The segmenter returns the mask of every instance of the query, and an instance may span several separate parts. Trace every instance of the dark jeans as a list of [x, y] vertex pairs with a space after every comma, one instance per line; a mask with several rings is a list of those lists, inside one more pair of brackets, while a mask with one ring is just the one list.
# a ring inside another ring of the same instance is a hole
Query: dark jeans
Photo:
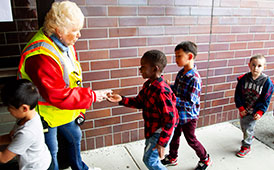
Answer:
[[175, 158], [179, 157], [178, 156], [178, 150], [180, 142], [180, 138], [182, 131], [184, 135], [187, 142], [189, 146], [195, 150], [196, 154], [200, 159], [201, 160], [203, 160], [207, 158], [207, 153], [205, 149], [202, 144], [198, 141], [195, 135], [195, 131], [197, 122], [197, 120], [192, 120], [187, 123], [182, 125], [178, 124], [179, 125], [175, 128], [174, 135], [169, 146], [170, 146], [170, 150], [169, 153], [170, 157]]

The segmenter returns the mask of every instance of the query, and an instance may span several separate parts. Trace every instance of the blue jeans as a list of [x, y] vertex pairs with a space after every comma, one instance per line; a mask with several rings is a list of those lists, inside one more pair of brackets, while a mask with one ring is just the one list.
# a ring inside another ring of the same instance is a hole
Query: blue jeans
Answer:
[[[160, 133], [154, 133], [151, 137], [145, 140], [145, 148], [144, 152], [143, 161], [146, 166], [149, 170], [167, 170], [167, 169], [161, 162], [159, 158], [158, 149], [152, 150], [156, 145], [160, 136]], [[171, 135], [170, 141], [173, 135]]]
[[55, 170], [59, 170], [58, 162], [57, 157], [58, 148], [57, 133], [57, 128], [59, 133], [68, 141], [69, 145], [69, 153], [70, 165], [73, 170], [87, 170], [89, 169], [85, 163], [83, 162], [80, 154], [81, 148], [81, 141], [82, 133], [80, 128], [74, 121], [71, 122], [64, 125], [52, 128], [49, 128], [49, 130], [45, 135], [45, 141], [49, 149], [53, 159], [54, 169]]

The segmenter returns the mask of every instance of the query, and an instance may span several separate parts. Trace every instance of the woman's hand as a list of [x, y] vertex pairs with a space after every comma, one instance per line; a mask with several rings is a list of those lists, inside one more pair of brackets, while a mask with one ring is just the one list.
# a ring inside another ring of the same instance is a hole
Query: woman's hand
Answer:
[[107, 94], [111, 94], [112, 92], [112, 90], [97, 90], [95, 91], [94, 91], [96, 95], [96, 101], [99, 102], [100, 102], [108, 98]]
[[114, 94], [108, 93], [108, 95], [107, 96], [109, 97], [106, 99], [110, 102], [119, 102], [123, 99], [122, 98], [119, 94]]

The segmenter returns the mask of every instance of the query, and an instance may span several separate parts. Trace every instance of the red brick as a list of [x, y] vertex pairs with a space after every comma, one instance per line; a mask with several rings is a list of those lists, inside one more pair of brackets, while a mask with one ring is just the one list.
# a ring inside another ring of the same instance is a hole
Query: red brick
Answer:
[[171, 65], [167, 65], [164, 70], [165, 74], [166, 73], [178, 72], [181, 68], [180, 68], [175, 64], [169, 64]]
[[251, 50], [245, 50], [241, 51], [235, 51], [235, 57], [250, 57], [251, 55]]
[[137, 122], [133, 122], [133, 123], [122, 124], [120, 125], [115, 125], [113, 128], [113, 130], [116, 134], [116, 132], [120, 132], [124, 131], [138, 128], [138, 123]]
[[189, 40], [188, 41], [196, 42], [196, 37], [194, 36], [184, 35], [180, 36], [178, 35], [174, 37], [174, 43], [177, 44], [183, 41]]
[[212, 33], [230, 33], [231, 31], [231, 30], [230, 26], [216, 25], [215, 24], [212, 28]]
[[142, 85], [143, 84], [145, 80], [141, 77], [135, 77], [133, 78], [121, 79], [121, 86], [123, 87], [127, 86]]
[[116, 93], [124, 96], [131, 95], [137, 95], [137, 87], [132, 87], [128, 88], [123, 88], [115, 89], [114, 88], [113, 93]]
[[86, 141], [87, 145], [87, 150], [95, 149], [95, 139], [94, 138], [90, 138], [86, 140], [87, 142]]
[[233, 10], [230, 8], [221, 8], [215, 7], [213, 13], [215, 16], [229, 16], [233, 15]]
[[191, 15], [194, 16], [210, 16], [211, 14], [211, 7], [204, 7], [198, 6], [200, 7], [195, 7], [191, 6]]
[[265, 32], [266, 28], [266, 26], [251, 26], [250, 29], [250, 33], [264, 32]]
[[97, 49], [112, 48], [117, 48], [118, 46], [118, 39], [105, 39], [103, 40], [90, 40], [89, 43], [90, 49]]
[[101, 137], [96, 137], [95, 142], [96, 140], [96, 146], [94, 147], [99, 148], [100, 148], [104, 146], [103, 136], [99, 136]]
[[165, 17], [161, 16], [163, 17], [148, 17], [147, 25], [151, 25], [154, 26], [152, 25], [157, 26], [155, 25], [160, 26], [166, 26], [171, 25], [173, 24], [172, 17]]
[[170, 26], [172, 27], [165, 27], [165, 34], [168, 35], [175, 35], [188, 34], [189, 32], [189, 27], [185, 26], [180, 26], [182, 27], [176, 26], [177, 27]]
[[126, 143], [130, 142], [130, 136], [129, 132], [123, 132], [122, 135], [122, 143]]
[[82, 70], [83, 71], [90, 71], [89, 63], [87, 62], [80, 62]]
[[230, 51], [226, 52], [227, 51], [223, 52], [216, 52], [215, 55], [215, 59], [223, 59], [234, 58], [234, 51]]
[[234, 35], [217, 35], [217, 42], [234, 42], [236, 40], [236, 36]]
[[80, 61], [86, 61], [93, 60], [102, 59], [106, 59], [110, 58], [108, 56], [108, 51], [106, 50], [101, 50], [99, 51], [89, 51], [79, 52], [79, 57]]
[[185, 0], [175, 0], [175, 6], [181, 5], [188, 6], [197, 6], [198, 5], [198, 1], [197, 0], [193, 1]]
[[120, 117], [110, 117], [112, 118], [108, 118], [97, 120], [95, 120], [95, 127], [98, 127], [103, 126], [116, 124], [120, 123]]
[[254, 25], [256, 21], [256, 18], [239, 18], [239, 24], [242, 25]]
[[157, 50], [164, 51], [163, 47], [161, 46], [160, 46], [155, 47], [157, 46], [153, 47], [146, 46], [148, 47], [142, 47], [138, 48], [138, 54], [141, 55], [142, 55], [146, 52], [150, 50]]
[[109, 77], [109, 72], [107, 71], [102, 71], [98, 72], [93, 72], [83, 73], [83, 81], [90, 81], [97, 80], [108, 79]]
[[193, 26], [190, 26], [190, 34], [209, 34], [210, 32], [210, 26], [198, 26], [200, 25], [196, 26], [197, 25]]
[[220, 76], [218, 75], [223, 75], [232, 74], [232, 68], [222, 68], [220, 69], [215, 69], [215, 74], [213, 75]]
[[237, 43], [231, 43], [230, 46], [230, 50], [235, 50], [242, 49], [246, 49], [247, 47], [247, 43], [242, 43], [244, 42], [240, 43], [236, 42]]
[[101, 128], [95, 128], [90, 130], [86, 130], [85, 133], [86, 133], [86, 137], [93, 137], [101, 135], [103, 135], [107, 134], [112, 133], [112, 128], [110, 127], [105, 127]]
[[86, 40], [80, 40], [82, 39], [78, 40], [75, 44], [75, 48], [77, 51], [80, 50], [87, 50], [88, 49], [88, 45]]
[[256, 1], [241, 1], [240, 5], [241, 3], [240, 7], [245, 8], [251, 8], [258, 7], [258, 2]]
[[119, 18], [119, 25], [122, 26], [145, 26], [147, 23], [147, 18], [145, 17], [122, 17], [124, 18]]
[[159, 35], [163, 35], [164, 33], [164, 29], [163, 27], [159, 27], [155, 26], [156, 27], [139, 27], [139, 36], [146, 36]]
[[249, 26], [232, 26], [231, 29], [231, 33], [248, 33], [249, 31]]
[[229, 89], [231, 89], [231, 84], [230, 83], [226, 83], [224, 84], [220, 84], [214, 85], [213, 90], [214, 91], [221, 91]]
[[174, 19], [174, 24], [175, 26], [182, 25], [196, 25], [198, 21], [198, 18], [195, 16], [175, 16]]
[[229, 104], [231, 105], [226, 105], [222, 108], [224, 108], [223, 111], [229, 111], [235, 109], [236, 109], [236, 108], [235, 104]]
[[255, 49], [252, 51], [252, 55], [259, 54], [267, 55], [268, 54], [268, 50], [266, 49]]
[[114, 134], [114, 143], [115, 145], [123, 143], [122, 142], [122, 138], [121, 133], [118, 133]]
[[214, 51], [218, 51], [227, 50], [229, 49], [229, 44], [212, 44], [211, 43], [210, 50]]
[[265, 42], [264, 45], [265, 48], [273, 48], [274, 46], [274, 41], [267, 41], [269, 42]]
[[131, 68], [133, 69], [126, 69], [112, 70], [111, 73], [111, 78], [117, 78], [126, 77], [137, 76], [138, 72], [139, 71], [135, 68]]
[[82, 38], [86, 39], [91, 38], [106, 38], [107, 36], [107, 29], [82, 29], [81, 32]]
[[120, 62], [120, 67], [129, 67], [140, 66], [140, 58], [133, 58], [131, 59], [121, 59]]
[[[236, 82], [237, 78], [238, 77], [243, 74], [241, 74], [240, 72], [240, 74], [228, 75], [227, 78], [227, 82]], [[226, 97], [227, 97], [227, 96], [226, 95]]]
[[132, 130], [134, 131], [130, 131], [130, 140], [133, 141], [137, 141], [139, 139], [139, 135], [138, 130]]
[[135, 7], [130, 7], [126, 6], [128, 7], [120, 6], [112, 6], [108, 7], [108, 15], [111, 16], [136, 16], [137, 14], [137, 8]]
[[146, 44], [146, 38], [123, 38], [125, 39], [120, 39], [120, 46], [123, 47], [130, 47], [141, 46], [145, 46]]
[[110, 50], [110, 58], [122, 58], [133, 57], [137, 57], [137, 48], [132, 48], [128, 49], [116, 49]]
[[118, 88], [119, 86], [119, 80], [105, 80], [107, 81], [92, 82], [92, 89], [95, 90], [105, 89]]
[[248, 45], [249, 50], [250, 49], [259, 48], [263, 48], [263, 42], [249, 42]]
[[113, 116], [128, 115], [130, 113], [136, 113], [137, 111], [137, 109], [126, 107], [120, 107], [116, 108], [112, 108], [112, 114]]
[[214, 84], [221, 83], [225, 82], [225, 77], [223, 76], [221, 77], [216, 77], [208, 78], [207, 83], [210, 84]]
[[148, 44], [149, 46], [158, 45], [171, 45], [172, 43], [172, 37], [150, 37], [152, 38], [148, 38]]
[[188, 15], [190, 14], [190, 8], [188, 7], [177, 7], [179, 6], [171, 7], [173, 6], [169, 7], [168, 6], [165, 8], [165, 12], [168, 17], [169, 15], [172, 16]]
[[148, 5], [164, 5], [162, 6], [169, 5], [167, 6], [173, 5], [174, 1], [175, 0], [148, 0]]
[[103, 110], [99, 110], [93, 111], [95, 110], [90, 111], [87, 111], [85, 115], [86, 115], [86, 119], [88, 120], [91, 119], [101, 118], [111, 116], [110, 111], [110, 109], [104, 109]]
[[116, 5], [117, 4], [117, 0], [86, 0], [86, 5]]
[[139, 7], [138, 10], [138, 14], [141, 16], [152, 16], [156, 15], [154, 16], [160, 15], [164, 15], [165, 12], [165, 8], [163, 7]]
[[[259, 25], [259, 24], [264, 25], [269, 25], [267, 24], [271, 23], [271, 18], [265, 18], [257, 17], [256, 20], [256, 24]], [[266, 10], [261, 10], [259, 11], [263, 13], [264, 16], [266, 14]], [[254, 11], [253, 9], [254, 12], [258, 10], [256, 10]]]
[[198, 19], [198, 25], [210, 25], [211, 23], [211, 17], [207, 16], [199, 16]]
[[113, 140], [112, 135], [106, 135], [105, 137], [104, 135], [105, 146], [112, 146], [113, 144]]
[[108, 69], [119, 68], [119, 60], [105, 60], [103, 61], [93, 61], [89, 64], [91, 64], [91, 69], [93, 70]]
[[274, 32], [274, 26], [266, 26], [266, 32]]
[[255, 34], [254, 37], [255, 42], [257, 40], [269, 40], [270, 38], [270, 34]]
[[102, 7], [96, 6], [98, 7], [81, 7], [81, 11], [82, 11], [85, 17], [92, 16], [106, 16], [107, 12], [106, 9], [107, 11], [106, 7]]
[[136, 36], [138, 34], [137, 29], [138, 28], [110, 28], [109, 31], [109, 36], [112, 37], [121, 37]]
[[117, 18], [88, 18], [88, 27], [92, 27], [90, 28], [97, 27], [117, 27], [118, 23], [118, 22]]
[[220, 6], [223, 7], [235, 7], [233, 8], [237, 7], [240, 7], [240, 4], [238, 0], [224, 0], [220, 2]]

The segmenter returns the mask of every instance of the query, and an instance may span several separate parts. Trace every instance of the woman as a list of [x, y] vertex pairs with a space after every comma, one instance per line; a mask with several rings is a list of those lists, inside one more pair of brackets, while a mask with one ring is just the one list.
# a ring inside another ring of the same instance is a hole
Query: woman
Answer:
[[75, 119], [96, 101], [101, 101], [106, 98], [106, 94], [112, 91], [108, 90], [94, 91], [89, 88], [82, 88], [82, 77], [80, 63], [78, 62], [74, 46], [75, 43], [81, 35], [79, 31], [83, 28], [84, 16], [80, 9], [74, 2], [67, 1], [61, 2], [54, 2], [50, 10], [46, 15], [44, 25], [29, 42], [24, 49], [21, 56], [21, 60], [19, 66], [19, 78], [23, 78], [28, 79], [34, 83], [38, 88], [41, 95], [38, 105], [37, 110], [42, 118], [48, 125], [48, 132], [45, 133], [45, 140], [53, 158], [55, 169], [58, 170], [57, 151], [58, 153], [57, 129], [69, 143], [69, 150], [70, 164], [72, 169], [76, 169], [83, 170], [88, 169], [87, 165], [82, 161], [80, 153], [81, 146], [81, 130]]

